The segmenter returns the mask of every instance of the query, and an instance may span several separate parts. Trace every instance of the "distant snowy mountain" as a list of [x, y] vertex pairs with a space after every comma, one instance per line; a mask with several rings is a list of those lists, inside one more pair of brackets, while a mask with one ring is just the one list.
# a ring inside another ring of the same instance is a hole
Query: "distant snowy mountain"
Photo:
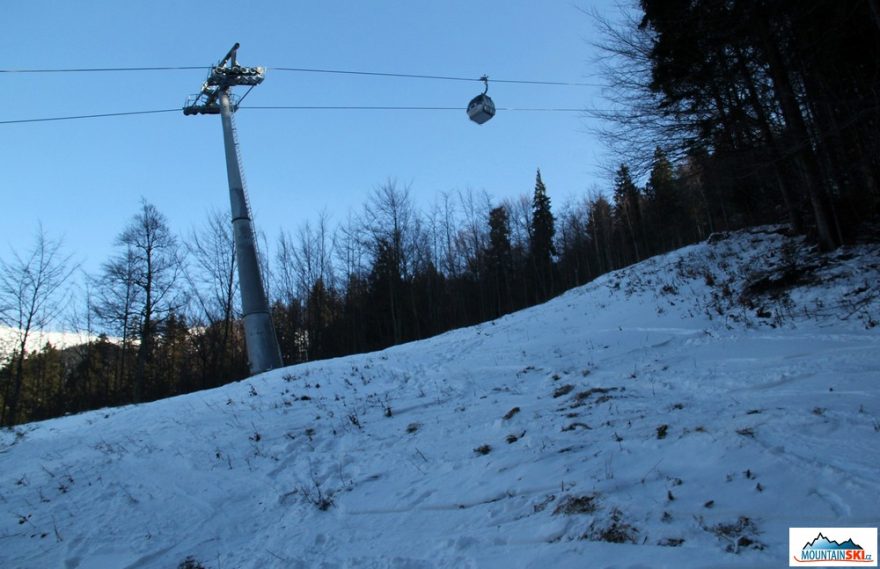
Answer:
[[876, 246], [849, 247], [826, 255], [812, 254], [802, 241], [767, 228], [721, 236], [608, 275], [546, 303], [488, 323], [375, 353], [317, 362], [279, 370], [220, 388], [144, 405], [102, 410], [0, 431], [0, 568], [131, 568], [520, 568], [668, 569], [787, 566], [789, 527], [875, 526], [880, 505], [880, 290], [880, 252]]
[[[57, 348], [64, 348], [73, 346], [87, 342], [88, 336], [84, 334], [74, 332], [42, 331], [32, 331], [28, 339], [27, 346], [27, 350], [38, 350], [50, 343]], [[0, 326], [0, 356], [18, 347], [19, 339], [19, 331], [13, 328]]]

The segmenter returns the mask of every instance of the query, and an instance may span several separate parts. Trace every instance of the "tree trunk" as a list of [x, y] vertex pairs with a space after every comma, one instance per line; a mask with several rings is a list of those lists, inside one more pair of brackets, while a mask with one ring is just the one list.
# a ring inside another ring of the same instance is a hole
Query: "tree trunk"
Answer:
[[746, 64], [741, 49], [736, 59], [738, 68], [747, 88], [750, 103], [756, 114], [760, 129], [771, 149], [774, 162], [774, 170], [779, 188], [788, 214], [790, 226], [795, 233], [803, 233], [803, 220], [801, 216], [798, 201], [794, 192], [779, 167], [785, 161], [779, 140], [772, 130], [769, 120], [758, 95], [754, 79]]
[[790, 134], [789, 145], [796, 150], [796, 165], [804, 174], [803, 178], [811, 204], [818, 234], [819, 244], [822, 249], [829, 250], [836, 248], [839, 244], [832, 228], [832, 218], [826, 193], [823, 187], [822, 177], [818, 162], [814, 154], [807, 128], [788, 75], [788, 71], [782, 59], [782, 55], [763, 18], [757, 17], [755, 24], [760, 32], [774, 90]]

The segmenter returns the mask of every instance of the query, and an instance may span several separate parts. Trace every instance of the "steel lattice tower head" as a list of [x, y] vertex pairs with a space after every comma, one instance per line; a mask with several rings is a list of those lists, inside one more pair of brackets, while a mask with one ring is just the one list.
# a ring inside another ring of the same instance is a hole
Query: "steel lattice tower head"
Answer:
[[212, 69], [199, 94], [188, 99], [183, 111], [185, 115], [210, 114], [220, 114], [222, 122], [232, 218], [234, 242], [238, 268], [245, 336], [250, 372], [254, 374], [281, 367], [282, 361], [258, 260], [253, 227], [241, 169], [236, 130], [232, 118], [238, 104], [232, 102], [231, 88], [240, 85], [254, 87], [264, 80], [264, 69], [260, 67], [245, 67], [238, 65], [236, 58], [239, 45], [237, 42], [224, 58]]

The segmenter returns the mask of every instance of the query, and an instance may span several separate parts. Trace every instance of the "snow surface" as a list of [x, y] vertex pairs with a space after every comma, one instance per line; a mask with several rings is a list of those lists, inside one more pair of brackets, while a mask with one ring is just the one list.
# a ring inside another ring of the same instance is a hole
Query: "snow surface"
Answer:
[[[492, 322], [379, 352], [281, 369], [225, 387], [149, 404], [104, 410], [28, 425], [0, 433], [0, 566], [7, 568], [328, 568], [475, 568], [479, 567], [704, 568], [787, 566], [789, 526], [877, 526], [880, 509], [880, 303], [880, 250], [866, 245], [808, 258], [803, 243], [768, 228], [722, 236], [608, 275], [552, 301]], [[788, 293], [766, 286], [785, 274], [802, 276]], [[752, 282], [754, 294], [740, 297]]]

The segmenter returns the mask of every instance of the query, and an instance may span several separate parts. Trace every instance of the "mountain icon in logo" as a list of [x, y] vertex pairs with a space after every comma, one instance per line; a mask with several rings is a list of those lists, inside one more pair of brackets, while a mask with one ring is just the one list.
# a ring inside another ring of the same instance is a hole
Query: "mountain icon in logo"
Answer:
[[803, 546], [803, 550], [862, 550], [863, 548], [853, 542], [852, 538], [849, 539], [842, 543], [836, 541], [830, 540], [821, 533], [819, 533], [817, 537]]

